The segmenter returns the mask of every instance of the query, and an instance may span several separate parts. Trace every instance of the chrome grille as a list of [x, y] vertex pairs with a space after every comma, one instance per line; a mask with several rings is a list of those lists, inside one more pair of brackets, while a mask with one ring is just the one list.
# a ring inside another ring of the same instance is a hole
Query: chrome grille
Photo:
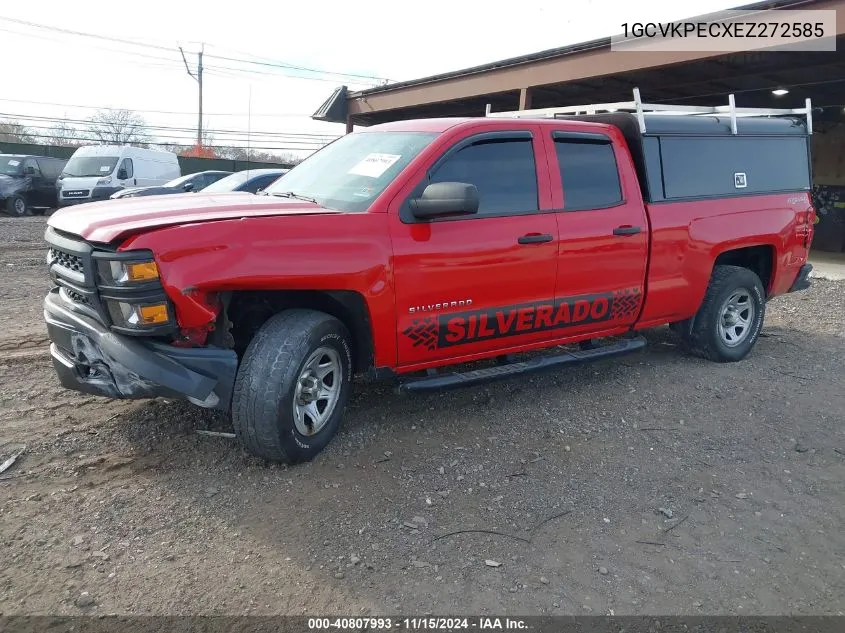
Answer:
[[80, 198], [87, 197], [91, 191], [87, 189], [81, 190], [68, 190], [62, 191], [62, 198]]
[[73, 302], [88, 306], [92, 305], [87, 296], [83, 295], [83, 294], [69, 288], [62, 287], [60, 291], [69, 300]]

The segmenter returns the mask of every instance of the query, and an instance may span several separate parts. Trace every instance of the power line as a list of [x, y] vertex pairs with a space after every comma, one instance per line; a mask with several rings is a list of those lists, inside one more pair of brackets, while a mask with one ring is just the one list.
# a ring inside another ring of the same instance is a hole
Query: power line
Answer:
[[[0, 112], [0, 116], [17, 119], [40, 121], [45, 121], [53, 123], [71, 123], [89, 125], [97, 123], [89, 120], [55, 117], [44, 116], [5, 112]], [[250, 132], [259, 136], [290, 137], [323, 138], [337, 139], [340, 135], [300, 132]], [[187, 132], [194, 131], [194, 128], [188, 127], [144, 124], [139, 126], [146, 129], [157, 130], [167, 130], [183, 132]], [[245, 130], [218, 129], [209, 131], [216, 134], [246, 134]]]
[[[227, 66], [214, 66], [205, 66], [205, 70], [216, 76], [230, 78], [241, 78], [236, 73], [242, 73], [267, 77], [294, 79], [326, 82], [336, 84], [340, 79], [324, 77], [305, 77], [277, 72], [276, 73], [246, 68], [234, 68]], [[120, 55], [125, 55], [144, 59], [157, 60], [168, 64], [134, 61], [134, 65], [152, 68], [164, 68], [175, 70], [181, 60], [158, 56], [136, 51], [123, 50], [88, 44], [92, 48]], [[0, 31], [22, 36], [40, 39], [52, 42], [61, 42], [61, 40], [46, 36], [0, 28]], [[361, 85], [370, 86], [374, 83], [348, 82], [352, 85]], [[5, 19], [0, 16], [0, 20]]]
[[[283, 146], [272, 147], [264, 146], [252, 146], [248, 148], [244, 146], [212, 145], [203, 147], [211, 149], [233, 150], [248, 150], [246, 149], [259, 150], [288, 151], [315, 151], [320, 148], [287, 147]], [[93, 144], [103, 144], [96, 142], [89, 138], [79, 137], [61, 137], [65, 141], [78, 141]], [[163, 142], [153, 142], [143, 141], [142, 144], [147, 145], [170, 147], [170, 146], [179, 145], [178, 143]], [[54, 135], [27, 134], [27, 138], [38, 138], [53, 139]], [[0, 141], [1, 142], [10, 143], [13, 141]], [[22, 141], [15, 141], [16, 144]], [[21, 144], [26, 144], [24, 140]]]
[[[49, 106], [109, 111], [130, 110], [142, 114], [159, 114], [176, 115], [195, 116], [196, 112], [178, 111], [148, 110], [140, 110], [133, 108], [124, 108], [74, 104], [59, 103], [6, 98], [0, 97], [0, 102], [18, 103], [30, 105], [45, 105]], [[310, 117], [310, 113], [294, 113], [262, 114], [252, 113], [251, 117], [289, 118]], [[206, 116], [225, 116], [248, 117], [247, 113], [218, 113], [206, 113]]]
[[[283, 139], [243, 137], [229, 138], [213, 138], [213, 131], [211, 143], [246, 144], [254, 142], [263, 143], [271, 143], [275, 142], [301, 146], [303, 150], [315, 147], [321, 147], [331, 141], [315, 139]], [[186, 136], [175, 134], [152, 134], [139, 130], [117, 131], [101, 130], [103, 134], [107, 136], [113, 133], [147, 141], [176, 142], [180, 144], [193, 145], [196, 141], [195, 136]], [[97, 134], [93, 133], [89, 136], [84, 136], [87, 132], [78, 129], [64, 130], [59, 130], [43, 125], [28, 125], [18, 135], [31, 135], [41, 132], [53, 132], [45, 135], [51, 138], [82, 138], [92, 141], [96, 140]], [[203, 148], [209, 145], [204, 141]]]
[[309, 72], [334, 75], [340, 77], [345, 77], [363, 79], [370, 79], [382, 82], [390, 81], [388, 79], [367, 75], [348, 73], [343, 73], [324, 71], [312, 69], [305, 67], [275, 62], [240, 59], [211, 54], [207, 54], [206, 57], [228, 61], [232, 61], [240, 63], [246, 63], [268, 67], [272, 67]]
[[[118, 38], [48, 25], [41, 24], [19, 19], [0, 16], [0, 20], [40, 29], [71, 35], [107, 41], [124, 45], [128, 45], [169, 52], [176, 52], [175, 48], [141, 42], [124, 38]], [[387, 78], [350, 73], [334, 72], [294, 65], [281, 62], [260, 61], [212, 55], [207, 56], [227, 61], [271, 67], [325, 75], [332, 75], [336, 77], [344, 77], [375, 80], [377, 82], [387, 82]], [[299, 77], [303, 79], [311, 79], [306, 77]]]

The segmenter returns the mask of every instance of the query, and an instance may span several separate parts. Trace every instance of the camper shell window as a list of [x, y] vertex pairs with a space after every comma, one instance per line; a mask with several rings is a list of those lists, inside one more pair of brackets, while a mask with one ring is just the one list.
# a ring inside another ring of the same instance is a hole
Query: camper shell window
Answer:
[[628, 113], [569, 116], [560, 118], [612, 124], [620, 129], [630, 149], [645, 200], [654, 203], [811, 190], [810, 144], [805, 122], [799, 117], [741, 118], [737, 120], [737, 134], [732, 134], [728, 116], [645, 115], [647, 134], [641, 134], [635, 115]]

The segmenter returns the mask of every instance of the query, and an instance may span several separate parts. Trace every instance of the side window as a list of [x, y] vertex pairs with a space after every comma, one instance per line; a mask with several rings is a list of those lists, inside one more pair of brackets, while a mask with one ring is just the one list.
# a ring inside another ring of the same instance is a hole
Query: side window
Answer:
[[32, 158], [29, 158], [24, 161], [23, 167], [25, 175], [30, 173], [28, 172], [34, 172], [29, 175], [36, 177], [43, 176], [36, 160]]
[[617, 165], [612, 145], [608, 142], [566, 138], [554, 138], [563, 189], [565, 210], [596, 209], [611, 207], [623, 201]]
[[124, 158], [121, 164], [121, 169], [126, 170], [126, 178], [134, 178], [134, 168], [132, 159], [128, 158]]
[[54, 169], [55, 163], [50, 159], [39, 159], [35, 159], [42, 175], [47, 179], [52, 180], [56, 178], [57, 174]]
[[264, 175], [266, 176], [260, 176], [255, 178], [250, 181], [244, 186], [243, 191], [252, 193], [256, 193], [260, 189], [264, 188], [270, 184], [274, 178], [271, 176]]
[[479, 215], [534, 212], [538, 210], [538, 187], [533, 147], [531, 138], [483, 139], [461, 149], [446, 159], [431, 175], [430, 183], [441, 182], [461, 182], [475, 185], [479, 192]]

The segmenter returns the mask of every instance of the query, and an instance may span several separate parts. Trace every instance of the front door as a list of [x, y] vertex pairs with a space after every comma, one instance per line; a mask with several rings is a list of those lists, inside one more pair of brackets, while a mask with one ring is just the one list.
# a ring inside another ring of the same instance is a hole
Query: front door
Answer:
[[[457, 140], [429, 165], [408, 196], [399, 196], [390, 209], [389, 220], [393, 247], [399, 365], [408, 368], [448, 358], [466, 360], [508, 348], [548, 340], [549, 330], [537, 326], [536, 304], [551, 301], [554, 295], [558, 233], [554, 213], [542, 212], [550, 207], [546, 162], [536, 127], [524, 123], [512, 132], [477, 133]], [[419, 220], [412, 215], [407, 199], [420, 195], [427, 184], [437, 182], [461, 182], [475, 185], [479, 192], [479, 209], [477, 215]]]
[[24, 194], [30, 206], [35, 207], [45, 207], [50, 206], [50, 199], [49, 194], [52, 193], [52, 188], [46, 180], [37, 162], [34, 158], [27, 158], [24, 162], [23, 166], [24, 174], [30, 178], [29, 190]]
[[648, 250], [649, 228], [641, 193], [634, 178], [623, 183], [619, 172], [634, 174], [631, 159], [620, 136], [615, 145], [604, 132], [567, 131], [563, 128], [550, 132], [547, 127], [544, 140], [549, 147], [550, 173], [556, 202], [560, 239], [558, 259], [556, 301], [562, 315], [554, 332], [555, 337], [568, 337], [589, 333], [601, 336], [625, 331], [637, 320], [643, 300]]
[[116, 173], [118, 186], [125, 188], [133, 187], [137, 185], [137, 179], [134, 173], [134, 164], [132, 158], [124, 158], [121, 162]]

